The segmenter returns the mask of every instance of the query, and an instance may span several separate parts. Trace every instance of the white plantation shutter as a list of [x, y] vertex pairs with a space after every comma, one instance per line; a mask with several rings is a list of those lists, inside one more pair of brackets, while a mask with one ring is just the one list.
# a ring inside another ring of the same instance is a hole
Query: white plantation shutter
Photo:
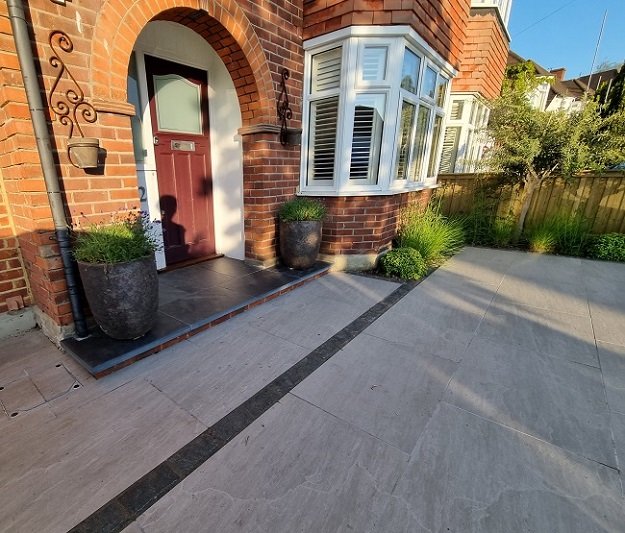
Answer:
[[386, 77], [386, 68], [388, 47], [376, 46], [364, 46], [362, 65], [362, 81], [384, 81]]
[[451, 105], [450, 116], [450, 120], [461, 120], [462, 118], [464, 107], [464, 100], [453, 100]]
[[439, 170], [440, 173], [449, 173], [453, 172], [455, 167], [459, 140], [461, 128], [459, 127], [446, 127]]
[[366, 180], [372, 183], [377, 181], [382, 136], [385, 101], [384, 95], [366, 94], [359, 94], [356, 99], [351, 156], [350, 179], [355, 180]]
[[341, 47], [317, 54], [312, 57], [311, 88], [312, 96], [317, 98], [310, 102], [309, 133], [309, 157], [307, 179], [308, 185], [333, 185], [335, 174], [337, 138], [339, 107], [339, 94], [341, 79], [342, 48]]
[[334, 172], [336, 153], [336, 145], [339, 96], [316, 101], [311, 103], [310, 124], [310, 144], [311, 148], [309, 170], [309, 183], [320, 182], [331, 183], [334, 177]]
[[311, 93], [316, 93], [340, 88], [340, 83], [342, 48], [336, 48], [313, 56], [312, 61], [312, 86]]

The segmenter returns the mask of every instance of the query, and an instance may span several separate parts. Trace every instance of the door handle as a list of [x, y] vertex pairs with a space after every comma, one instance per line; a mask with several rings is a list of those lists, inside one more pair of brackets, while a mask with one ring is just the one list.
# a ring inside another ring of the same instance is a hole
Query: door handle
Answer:
[[154, 145], [158, 145], [159, 144], [159, 140], [158, 136], [154, 135], [153, 138], [153, 143]]

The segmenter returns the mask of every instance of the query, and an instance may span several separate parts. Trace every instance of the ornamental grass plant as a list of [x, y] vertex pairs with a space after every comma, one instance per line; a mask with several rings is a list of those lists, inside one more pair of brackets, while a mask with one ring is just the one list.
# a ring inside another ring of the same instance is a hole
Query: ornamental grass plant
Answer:
[[319, 221], [324, 219], [326, 214], [326, 209], [324, 205], [317, 201], [304, 197], [297, 197], [293, 199], [286, 201], [280, 208], [278, 212], [278, 218], [284, 222], [301, 221]]
[[72, 228], [74, 246], [73, 253], [76, 260], [88, 263], [99, 264], [112, 264], [128, 262], [149, 256], [159, 249], [160, 245], [153, 232], [154, 224], [150, 222], [147, 213], [133, 211], [129, 212], [112, 214], [110, 222], [90, 223], [84, 228]]
[[540, 222], [529, 224], [522, 235], [522, 239], [527, 242], [530, 251], [541, 253], [555, 253], [572, 256], [583, 256], [590, 238], [590, 224], [584, 217], [577, 215], [556, 214]]
[[447, 218], [428, 206], [424, 211], [416, 208], [410, 208], [402, 212], [399, 231], [396, 240], [399, 248], [407, 247], [416, 249], [428, 265], [437, 264], [445, 258], [454, 254], [464, 245], [464, 234], [462, 226], [459, 220]]

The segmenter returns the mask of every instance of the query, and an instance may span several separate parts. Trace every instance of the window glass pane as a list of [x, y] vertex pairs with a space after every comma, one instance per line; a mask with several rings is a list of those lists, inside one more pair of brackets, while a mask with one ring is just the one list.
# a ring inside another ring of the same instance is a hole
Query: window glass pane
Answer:
[[442, 118], [441, 116], [435, 116], [434, 121], [433, 134], [429, 158], [427, 177], [431, 177], [436, 175], [436, 166], [435, 166], [437, 158], [441, 134]]
[[434, 99], [436, 90], [436, 86], [437, 76], [436, 72], [429, 67], [426, 70], [424, 80], [423, 92], [422, 94]]
[[157, 119], [159, 130], [166, 131], [197, 134], [202, 134], [200, 86], [193, 83], [182, 77], [173, 75], [154, 76]]
[[310, 117], [310, 157], [308, 177], [310, 181], [332, 183], [334, 175], [338, 113], [339, 96], [311, 102]]
[[438, 79], [436, 93], [436, 103], [438, 107], [444, 107], [448, 81], [445, 77], [439, 76]]
[[406, 90], [416, 94], [418, 86], [418, 77], [421, 59], [410, 50], [406, 49], [404, 55], [403, 65], [402, 70], [401, 87]]
[[353, 137], [351, 153], [350, 179], [366, 180], [370, 183], [377, 183], [385, 109], [385, 95], [360, 94], [356, 96]]
[[413, 181], [420, 181], [425, 155], [426, 144], [430, 115], [431, 111], [427, 107], [420, 106], [418, 112], [417, 119], [416, 132], [414, 137], [413, 154], [410, 170], [410, 179]]
[[456, 161], [461, 129], [460, 127], [447, 127], [445, 131], [445, 135], [443, 143], [439, 173], [450, 173], [454, 172]]
[[362, 81], [384, 81], [386, 77], [386, 69], [388, 48], [380, 46], [376, 47], [372, 46], [366, 46], [363, 51], [362, 68]]
[[395, 177], [399, 180], [407, 179], [408, 169], [408, 164], [410, 156], [410, 151], [412, 144], [412, 137], [416, 111], [416, 105], [403, 101], [400, 121], [400, 125], [398, 134]]
[[312, 93], [333, 89], [338, 89], [340, 85], [341, 62], [342, 56], [342, 48], [337, 48], [313, 56], [312, 61]]
[[130, 60], [127, 83], [128, 102], [134, 105], [135, 109], [135, 115], [131, 117], [131, 127], [133, 142], [134, 153], [136, 162], [143, 162], [145, 158], [142, 136], [142, 122], [141, 118], [142, 110], [140, 99], [136, 61], [136, 55], [132, 53]]

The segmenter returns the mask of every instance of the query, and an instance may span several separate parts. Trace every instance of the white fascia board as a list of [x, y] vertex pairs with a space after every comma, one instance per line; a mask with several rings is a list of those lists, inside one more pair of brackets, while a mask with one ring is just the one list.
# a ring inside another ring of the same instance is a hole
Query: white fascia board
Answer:
[[455, 77], [458, 71], [452, 64], [447, 61], [437, 52], [413, 29], [409, 26], [400, 25], [402, 26], [353, 26], [345, 28], [317, 37], [306, 40], [303, 44], [304, 50], [308, 51], [322, 45], [326, 45], [333, 42], [339, 42], [351, 37], [384, 37], [388, 38], [399, 37], [403, 37], [425, 55], [445, 73], [451, 78]]

